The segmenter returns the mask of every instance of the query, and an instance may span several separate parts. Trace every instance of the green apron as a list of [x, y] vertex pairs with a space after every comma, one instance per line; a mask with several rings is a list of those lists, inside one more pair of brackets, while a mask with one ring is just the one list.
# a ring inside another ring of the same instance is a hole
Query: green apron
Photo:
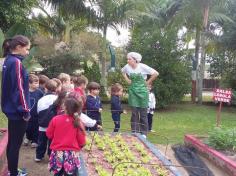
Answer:
[[143, 75], [139, 74], [132, 73], [129, 78], [131, 79], [131, 84], [128, 89], [128, 95], [129, 93], [128, 101], [129, 105], [133, 107], [147, 108], [148, 106], [148, 92], [146, 84], [146, 82], [142, 76]]

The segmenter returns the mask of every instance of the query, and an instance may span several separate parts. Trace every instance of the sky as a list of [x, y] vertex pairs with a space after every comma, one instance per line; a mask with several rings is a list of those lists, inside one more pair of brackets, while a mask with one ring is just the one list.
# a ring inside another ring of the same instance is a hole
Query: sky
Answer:
[[[126, 28], [124, 28], [120, 26], [118, 26], [118, 27], [120, 31], [120, 35], [118, 35], [116, 31], [111, 28], [108, 28], [107, 35], [107, 40], [110, 41], [113, 46], [120, 47], [127, 45], [128, 41], [129, 41], [129, 37], [130, 33], [128, 29]], [[44, 14], [43, 13], [40, 9], [34, 8], [33, 11], [34, 15], [38, 15], [40, 13]], [[50, 14], [52, 14], [50, 6], [45, 6], [45, 10]]]

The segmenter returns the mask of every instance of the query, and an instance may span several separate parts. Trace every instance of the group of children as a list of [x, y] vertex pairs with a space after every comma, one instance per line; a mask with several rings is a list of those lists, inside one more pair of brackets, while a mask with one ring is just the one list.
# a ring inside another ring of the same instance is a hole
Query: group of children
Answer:
[[[101, 119], [102, 105], [99, 95], [100, 89], [100, 85], [95, 82], [91, 82], [88, 84], [87, 78], [83, 76], [71, 77], [67, 73], [62, 73], [56, 78], [50, 79], [44, 75], [37, 76], [34, 74], [29, 74], [29, 85], [31, 108], [31, 118], [28, 123], [28, 127], [26, 131], [26, 137], [23, 144], [28, 145], [31, 141], [31, 147], [36, 147], [36, 154], [35, 161], [39, 162], [43, 159], [46, 152], [50, 158], [49, 164], [50, 170], [56, 175], [61, 175], [65, 174], [72, 175], [76, 173], [79, 166], [78, 153], [85, 143], [85, 130], [90, 131], [97, 131], [102, 129], [102, 117]], [[123, 87], [118, 83], [111, 86], [111, 112], [114, 123], [114, 132], [118, 132], [120, 128], [120, 117], [121, 113], [128, 113], [121, 107], [121, 97], [123, 94]], [[148, 111], [150, 126], [149, 130], [151, 130], [152, 116], [155, 106], [155, 102], [153, 105], [153, 97], [155, 101], [155, 96], [151, 92], [150, 97], [151, 105]], [[86, 88], [88, 92], [86, 96]]]

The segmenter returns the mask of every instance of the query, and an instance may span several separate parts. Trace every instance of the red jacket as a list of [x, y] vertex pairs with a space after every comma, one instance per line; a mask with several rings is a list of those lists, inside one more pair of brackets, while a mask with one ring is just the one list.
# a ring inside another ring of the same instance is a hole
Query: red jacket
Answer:
[[64, 114], [62, 115], [58, 115], [53, 118], [49, 124], [49, 125], [46, 132], [47, 137], [52, 140], [50, 147], [53, 150], [60, 151], [65, 150], [80, 151], [81, 149], [85, 144], [86, 143], [85, 134], [86, 133], [82, 132], [80, 128], [75, 128], [73, 124], [73, 119], [71, 116]]
[[86, 95], [84, 90], [79, 87], [75, 87], [77, 88], [74, 88], [74, 91], [77, 95], [78, 96], [82, 98], [83, 106], [83, 110], [86, 110], [86, 104], [85, 106], [86, 102]]

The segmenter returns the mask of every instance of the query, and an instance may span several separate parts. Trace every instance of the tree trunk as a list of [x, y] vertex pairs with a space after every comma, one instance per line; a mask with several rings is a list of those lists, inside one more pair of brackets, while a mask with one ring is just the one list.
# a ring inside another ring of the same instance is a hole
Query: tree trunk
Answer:
[[198, 103], [201, 104], [202, 104], [202, 97], [203, 83], [205, 68], [205, 64], [206, 54], [205, 50], [206, 42], [206, 35], [205, 37], [207, 30], [208, 19], [209, 11], [209, 1], [206, 1], [204, 5], [203, 18], [203, 32], [201, 38], [201, 58], [199, 70], [199, 75], [198, 96]]
[[192, 91], [191, 95], [192, 101], [194, 104], [196, 101], [196, 97], [198, 94], [197, 87], [198, 83], [197, 85], [198, 75], [197, 69], [199, 66], [199, 57], [200, 41], [200, 28], [198, 27], [196, 27], [196, 31], [195, 48], [195, 57], [193, 61], [192, 78]]
[[71, 29], [70, 23], [68, 22], [67, 21], [66, 25], [63, 38], [65, 43], [68, 44], [70, 43]]
[[100, 58], [101, 56], [101, 85], [105, 92], [104, 93], [107, 91], [107, 80], [106, 75], [107, 77], [106, 70], [106, 59], [105, 57], [106, 53], [105, 55], [106, 49], [106, 41], [107, 27], [104, 27], [103, 32], [103, 43], [101, 55]]

